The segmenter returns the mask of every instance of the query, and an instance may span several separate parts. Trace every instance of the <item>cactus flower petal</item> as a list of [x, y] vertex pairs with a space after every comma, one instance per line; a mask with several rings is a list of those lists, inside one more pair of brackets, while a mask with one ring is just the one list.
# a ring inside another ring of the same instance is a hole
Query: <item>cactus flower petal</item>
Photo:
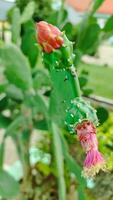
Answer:
[[83, 176], [87, 178], [90, 177], [94, 177], [100, 170], [100, 169], [105, 171], [106, 167], [105, 161], [102, 155], [98, 150], [98, 142], [96, 136], [96, 129], [93, 123], [89, 121], [86, 120], [81, 123], [78, 124], [76, 128], [77, 134], [80, 141], [81, 145], [85, 151], [87, 155], [86, 154], [86, 158], [84, 162], [83, 175]]
[[93, 177], [101, 170], [105, 171], [106, 170], [106, 166], [105, 161], [102, 155], [99, 151], [95, 149], [91, 149], [87, 154], [86, 158], [84, 162], [84, 166], [82, 176], [83, 174], [83, 176], [88, 178], [89, 177]]
[[47, 23], [48, 22], [40, 21], [41, 22], [37, 23], [37, 38], [38, 42], [42, 47], [44, 52], [45, 51], [46, 53], [50, 53], [52, 52], [56, 49], [60, 48], [63, 45], [64, 41], [62, 37], [62, 32], [56, 27], [52, 25]]

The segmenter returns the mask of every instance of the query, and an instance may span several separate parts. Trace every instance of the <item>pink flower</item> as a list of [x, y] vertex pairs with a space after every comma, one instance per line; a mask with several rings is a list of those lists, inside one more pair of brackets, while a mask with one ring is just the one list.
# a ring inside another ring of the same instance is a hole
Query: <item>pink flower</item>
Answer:
[[101, 153], [96, 149], [91, 149], [87, 154], [86, 158], [84, 162], [83, 175], [85, 177], [94, 177], [100, 170], [100, 169], [104, 171], [106, 170], [105, 161]]
[[47, 23], [48, 22], [40, 21], [41, 22], [37, 23], [37, 37], [38, 43], [42, 46], [43, 50], [47, 53], [50, 53], [54, 51], [54, 49], [58, 49], [59, 48], [63, 45], [64, 41], [62, 37], [62, 32], [56, 27], [52, 25]]
[[98, 144], [98, 142], [96, 136], [96, 129], [92, 122], [87, 121], [83, 121], [80, 125], [79, 123], [76, 128], [78, 137], [80, 141], [82, 146], [85, 151], [86, 152], [93, 148], [96, 148]]
[[98, 150], [98, 142], [96, 136], [96, 129], [93, 123], [89, 121], [86, 120], [81, 123], [77, 125], [76, 129], [78, 137], [81, 143], [81, 145], [87, 154], [86, 158], [84, 162], [83, 176], [86, 177], [92, 177], [96, 175], [96, 173], [98, 173], [100, 169], [105, 170], [105, 161], [103, 157], [99, 151]]

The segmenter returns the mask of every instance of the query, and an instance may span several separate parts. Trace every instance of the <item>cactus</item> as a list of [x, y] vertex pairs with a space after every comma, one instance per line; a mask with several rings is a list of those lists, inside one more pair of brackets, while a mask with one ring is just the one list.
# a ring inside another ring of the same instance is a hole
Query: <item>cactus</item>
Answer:
[[70, 75], [70, 80], [72, 84], [74, 91], [75, 95], [75, 99], [71, 100], [69, 108], [67, 110], [66, 119], [66, 123], [68, 127], [70, 132], [74, 131], [73, 129], [76, 125], [84, 120], [91, 120], [96, 125], [98, 124], [98, 120], [96, 115], [96, 111], [85, 101], [82, 99], [81, 94], [80, 87], [76, 70], [75, 66], [74, 68], [73, 60], [75, 56], [73, 53], [73, 42], [69, 41], [65, 34], [65, 33], [60, 32], [58, 28], [51, 25], [45, 22], [39, 22], [37, 25], [38, 35], [37, 33], [37, 38], [38, 42], [41, 46], [43, 51], [43, 61], [47, 67], [51, 70], [51, 69], [62, 70], [67, 70]]
[[67, 109], [66, 120], [65, 122], [68, 128], [70, 133], [77, 133], [78, 138], [82, 146], [83, 150], [85, 150], [86, 154], [86, 158], [84, 162], [83, 175], [85, 177], [92, 177], [96, 175], [100, 170], [100, 169], [105, 170], [105, 161], [103, 157], [99, 151], [98, 150], [98, 144], [96, 136], [96, 128], [95, 128], [98, 124], [98, 120], [97, 118], [95, 109], [81, 97], [81, 94], [80, 87], [76, 70], [73, 63], [74, 54], [73, 53], [73, 46], [72, 42], [69, 41], [65, 34], [61, 32], [58, 28], [52, 25], [42, 21], [37, 24], [37, 39], [40, 45], [41, 45], [42, 51], [43, 60], [45, 64], [50, 70], [54, 69], [59, 70], [67, 70], [70, 75], [70, 80], [72, 84], [75, 96], [75, 98], [71, 100]]

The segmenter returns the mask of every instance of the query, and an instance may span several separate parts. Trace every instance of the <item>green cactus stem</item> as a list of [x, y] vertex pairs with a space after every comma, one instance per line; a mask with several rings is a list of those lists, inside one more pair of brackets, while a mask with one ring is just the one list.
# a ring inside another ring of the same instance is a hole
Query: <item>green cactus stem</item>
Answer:
[[[82, 99], [81, 94], [80, 86], [76, 69], [74, 66], [74, 59], [75, 55], [73, 53], [73, 43], [70, 41], [68, 39], [65, 34], [66, 33], [61, 33], [60, 38], [61, 40], [61, 36], [63, 42], [59, 48], [52, 48], [57, 46], [56, 45], [57, 40], [54, 40], [56, 39], [50, 37], [50, 35], [50, 33], [48, 33], [49, 41], [48, 39], [47, 47], [49, 48], [45, 48], [45, 52], [44, 50], [42, 54], [43, 56], [43, 60], [45, 64], [45, 66], [49, 68], [51, 72], [54, 69], [61, 71], [62, 70], [67, 70], [68, 72], [73, 89], [75, 97], [75, 99], [70, 102], [69, 109], [67, 109], [66, 119], [66, 123], [68, 128], [71, 133], [75, 133], [75, 129], [77, 124], [80, 123], [85, 120], [88, 120], [92, 122], [96, 125], [98, 124], [98, 120], [97, 118], [95, 109], [92, 108], [87, 102]], [[59, 34], [59, 31], [54, 28], [56, 27], [51, 27], [53, 28], [53, 32], [58, 31]], [[44, 26], [47, 26], [47, 24], [44, 24]], [[48, 43], [51, 41], [52, 41], [50, 44]], [[53, 43], [53, 47], [52, 45]]]
[[68, 39], [64, 33], [63, 34], [64, 43], [62, 47], [53, 51], [54, 52], [47, 54], [49, 53], [43, 52], [43, 59], [45, 66], [49, 68], [51, 70], [53, 68], [55, 68], [57, 70], [68, 70], [70, 73], [70, 79], [72, 83], [73, 88], [75, 93], [75, 97], [80, 97], [81, 95], [80, 87], [77, 74], [76, 69], [73, 64], [73, 60], [75, 56], [73, 53], [73, 43], [70, 41]]
[[96, 113], [96, 110], [90, 105], [91, 104], [85, 101], [80, 97], [78, 97], [71, 101], [70, 107], [67, 110], [66, 120], [65, 122], [70, 132], [71, 133], [75, 133], [75, 129], [77, 124], [80, 123], [85, 120], [91, 121], [96, 126], [98, 125], [98, 121]]

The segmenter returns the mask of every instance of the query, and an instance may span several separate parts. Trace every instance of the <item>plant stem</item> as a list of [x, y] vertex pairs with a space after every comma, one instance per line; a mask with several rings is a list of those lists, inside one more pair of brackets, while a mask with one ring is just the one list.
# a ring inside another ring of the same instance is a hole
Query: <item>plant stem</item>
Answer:
[[51, 128], [53, 140], [54, 152], [56, 161], [58, 180], [59, 189], [58, 198], [60, 200], [66, 200], [66, 189], [64, 175], [64, 165], [63, 154], [61, 141], [60, 137], [60, 133], [58, 128], [56, 124], [53, 121], [51, 124]]
[[26, 197], [32, 196], [33, 191], [32, 184], [31, 169], [29, 157], [29, 152], [30, 144], [29, 146], [30, 140], [30, 132], [31, 131], [27, 130], [21, 133], [19, 133], [13, 137], [17, 150], [18, 154], [22, 164], [23, 170], [23, 178], [21, 186], [21, 192], [19, 196], [19, 200], [20, 200], [26, 196], [28, 196]]
[[3, 136], [3, 140], [1, 144], [0, 145], [0, 169], [4, 168], [3, 167], [4, 160], [4, 156], [5, 144], [5, 138]]

